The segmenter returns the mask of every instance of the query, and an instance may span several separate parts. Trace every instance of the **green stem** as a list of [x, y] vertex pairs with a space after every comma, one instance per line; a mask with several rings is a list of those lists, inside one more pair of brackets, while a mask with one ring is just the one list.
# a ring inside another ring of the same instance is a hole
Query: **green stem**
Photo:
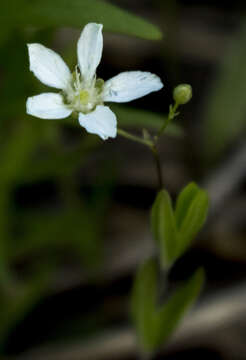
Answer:
[[142, 144], [147, 146], [151, 150], [155, 161], [157, 172], [158, 179], [159, 189], [162, 189], [163, 187], [163, 180], [161, 168], [161, 164], [158, 152], [156, 145], [156, 143], [151, 140], [145, 139], [134, 135], [129, 133], [126, 131], [118, 128], [118, 131], [117, 129], [118, 134], [128, 139]]
[[171, 105], [170, 108], [169, 113], [167, 118], [164, 122], [162, 126], [158, 132], [158, 133], [155, 139], [155, 143], [157, 143], [157, 142], [162, 134], [163, 134], [170, 122], [174, 119], [177, 114], [176, 115], [176, 111], [179, 105], [178, 103], [175, 103], [173, 107]]
[[163, 181], [161, 165], [159, 154], [157, 149], [156, 145], [152, 145], [151, 149], [152, 151], [153, 156], [155, 161], [157, 172], [159, 186], [159, 190], [161, 190], [163, 187]]
[[162, 175], [161, 164], [159, 155], [157, 147], [157, 144], [160, 137], [164, 132], [169, 124], [175, 117], [177, 115], [176, 111], [179, 105], [178, 103], [175, 103], [173, 107], [171, 105], [170, 107], [168, 116], [166, 120], [163, 124], [159, 131], [158, 130], [157, 136], [154, 137], [154, 140], [151, 146], [150, 147], [152, 151], [156, 165], [158, 177], [159, 186], [159, 190], [163, 188], [163, 179]]
[[149, 147], [151, 147], [153, 146], [153, 142], [149, 140], [145, 139], [142, 138], [131, 134], [124, 130], [118, 128], [117, 132], [118, 132], [119, 136], [120, 134], [121, 136], [133, 141], [140, 143]]

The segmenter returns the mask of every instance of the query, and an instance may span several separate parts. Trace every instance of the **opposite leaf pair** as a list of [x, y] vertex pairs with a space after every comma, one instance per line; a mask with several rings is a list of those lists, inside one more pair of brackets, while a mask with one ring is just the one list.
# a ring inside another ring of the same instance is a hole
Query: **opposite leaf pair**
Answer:
[[131, 307], [132, 318], [134, 323], [140, 349], [147, 354], [153, 354], [160, 346], [164, 344], [179, 324], [186, 312], [194, 302], [198, 296], [202, 288], [204, 281], [204, 273], [202, 269], [198, 269], [188, 280], [177, 288], [164, 304], [158, 304], [158, 291], [159, 287], [157, 281], [158, 275], [157, 265], [154, 260], [150, 259], [139, 268], [133, 287]]
[[178, 197], [175, 209], [173, 209], [170, 197], [167, 191], [161, 190], [157, 196], [152, 208], [151, 219], [152, 231], [159, 248], [161, 264], [164, 269], [168, 269], [173, 264], [175, 260], [181, 256], [188, 247], [203, 225], [207, 216], [208, 208], [208, 196], [206, 192], [198, 187], [195, 183], [189, 183], [183, 190]]

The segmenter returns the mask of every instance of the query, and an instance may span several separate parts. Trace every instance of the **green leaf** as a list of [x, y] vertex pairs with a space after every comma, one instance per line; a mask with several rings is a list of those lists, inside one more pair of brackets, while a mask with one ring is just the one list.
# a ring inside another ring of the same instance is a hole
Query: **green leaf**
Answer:
[[177, 199], [175, 211], [174, 213], [170, 197], [167, 191], [163, 190], [160, 191], [153, 205], [151, 213], [151, 224], [154, 237], [158, 245], [160, 256], [159, 254], [162, 267], [167, 269], [172, 265], [174, 261], [184, 253], [205, 222], [207, 215], [209, 202], [207, 193], [205, 190], [201, 189], [194, 183], [189, 183], [183, 190]]
[[[133, 108], [123, 105], [117, 105], [113, 104], [109, 106], [116, 114], [121, 128], [122, 127], [138, 127], [145, 128], [143, 127], [149, 128], [155, 130], [159, 130], [163, 124], [166, 118], [166, 115], [162, 114], [155, 113], [150, 111]], [[171, 123], [166, 130], [166, 134], [174, 136], [181, 136], [184, 134], [182, 128], [178, 125]]]
[[244, 20], [239, 31], [232, 40], [227, 53], [221, 57], [221, 67], [218, 76], [210, 93], [205, 107], [204, 126], [203, 135], [204, 133], [204, 149], [206, 157], [210, 159], [217, 158], [226, 147], [232, 143], [236, 137], [241, 135], [246, 128], [246, 123], [245, 119], [246, 111], [246, 99], [245, 95], [246, 81], [246, 21]]
[[186, 215], [188, 209], [192, 201], [199, 191], [199, 187], [193, 182], [192, 182], [186, 186], [181, 192], [178, 197], [176, 204], [175, 212], [176, 224], [178, 228], [180, 227]]
[[152, 208], [151, 215], [151, 225], [153, 234], [156, 241], [158, 245], [160, 250], [160, 254], [161, 264], [163, 268], [168, 268], [172, 264], [175, 259], [177, 240], [177, 233], [174, 214], [170, 197], [166, 190], [161, 190], [158, 194]]
[[105, 1], [101, 0], [35, 0], [31, 1], [25, 0], [9, 0], [6, 4], [1, 5], [0, 10], [3, 15], [5, 24], [11, 21], [14, 27], [22, 25], [62, 27], [66, 26], [77, 27], [82, 30], [83, 26], [90, 22], [95, 22], [102, 23], [106, 31], [115, 32], [152, 40], [160, 39], [162, 35], [158, 27], [141, 18]]
[[204, 273], [203, 269], [199, 269], [170, 296], [165, 304], [158, 306], [157, 301], [157, 269], [156, 264], [153, 260], [149, 260], [139, 268], [134, 284], [132, 295], [132, 315], [138, 338], [140, 347], [146, 354], [150, 354], [154, 352], [167, 341], [179, 324], [186, 312], [190, 308], [197, 298], [202, 288], [204, 281]]
[[[183, 213], [182, 221], [179, 225], [178, 232], [178, 246], [176, 250], [177, 251], [176, 256], [180, 257], [190, 244], [202, 227], [206, 219], [208, 211], [209, 203], [207, 192], [201, 189], [197, 189], [192, 185], [187, 193], [183, 193], [183, 198], [184, 202], [179, 205], [179, 210], [183, 208]], [[181, 210], [176, 214], [181, 215]], [[190, 200], [189, 204], [184, 201]], [[188, 206], [185, 210], [184, 208], [187, 204]], [[190, 198], [187, 197], [190, 196]]]
[[200, 268], [182, 285], [181, 285], [163, 306], [155, 314], [155, 324], [156, 328], [155, 332], [157, 335], [154, 350], [163, 345], [169, 338], [180, 323], [188, 309], [192, 306], [195, 301], [200, 293], [205, 279], [204, 271]]
[[154, 330], [153, 325], [153, 315], [155, 311], [156, 300], [157, 282], [157, 268], [156, 264], [154, 260], [150, 259], [140, 266], [136, 275], [133, 287], [131, 298], [131, 313], [132, 317], [135, 327], [138, 338], [139, 344], [141, 347], [146, 348], [152, 347]]

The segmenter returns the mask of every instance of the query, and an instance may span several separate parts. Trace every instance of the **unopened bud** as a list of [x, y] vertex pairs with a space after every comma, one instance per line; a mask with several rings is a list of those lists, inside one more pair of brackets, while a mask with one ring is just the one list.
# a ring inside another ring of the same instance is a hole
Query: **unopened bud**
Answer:
[[191, 100], [192, 96], [192, 89], [191, 85], [187, 84], [181, 84], [176, 87], [175, 88], [173, 92], [173, 97], [176, 103], [182, 105], [187, 103]]

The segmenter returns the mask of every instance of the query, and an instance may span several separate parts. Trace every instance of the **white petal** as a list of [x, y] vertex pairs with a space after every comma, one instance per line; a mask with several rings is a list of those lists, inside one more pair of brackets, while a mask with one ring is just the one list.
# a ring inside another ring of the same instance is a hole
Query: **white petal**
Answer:
[[97, 67], [100, 62], [102, 54], [103, 44], [102, 30], [103, 26], [100, 24], [92, 23], [88, 23], [84, 28], [79, 39], [77, 47], [77, 53], [78, 57], [79, 65], [83, 78], [87, 81], [91, 80], [95, 74]]
[[67, 108], [64, 104], [62, 96], [60, 94], [52, 93], [44, 93], [39, 95], [27, 98], [26, 109], [27, 113], [36, 117], [44, 119], [60, 119], [68, 117], [72, 112], [72, 110]]
[[80, 125], [86, 129], [90, 133], [96, 134], [100, 136], [104, 141], [109, 137], [116, 138], [117, 130], [117, 122], [115, 114], [111, 111], [109, 107], [98, 105], [93, 112], [86, 114], [79, 113], [79, 121]]
[[154, 91], [160, 90], [163, 86], [162, 82], [158, 76], [149, 72], [135, 71], [130, 71], [121, 73], [105, 82], [103, 97], [104, 101], [119, 102], [127, 102], [139, 98], [148, 94]]
[[56, 88], [65, 90], [67, 87], [71, 79], [71, 74], [69, 69], [61, 57], [57, 53], [50, 49], [40, 44], [28, 44], [29, 57], [30, 63], [30, 69], [40, 81], [46, 85]]

